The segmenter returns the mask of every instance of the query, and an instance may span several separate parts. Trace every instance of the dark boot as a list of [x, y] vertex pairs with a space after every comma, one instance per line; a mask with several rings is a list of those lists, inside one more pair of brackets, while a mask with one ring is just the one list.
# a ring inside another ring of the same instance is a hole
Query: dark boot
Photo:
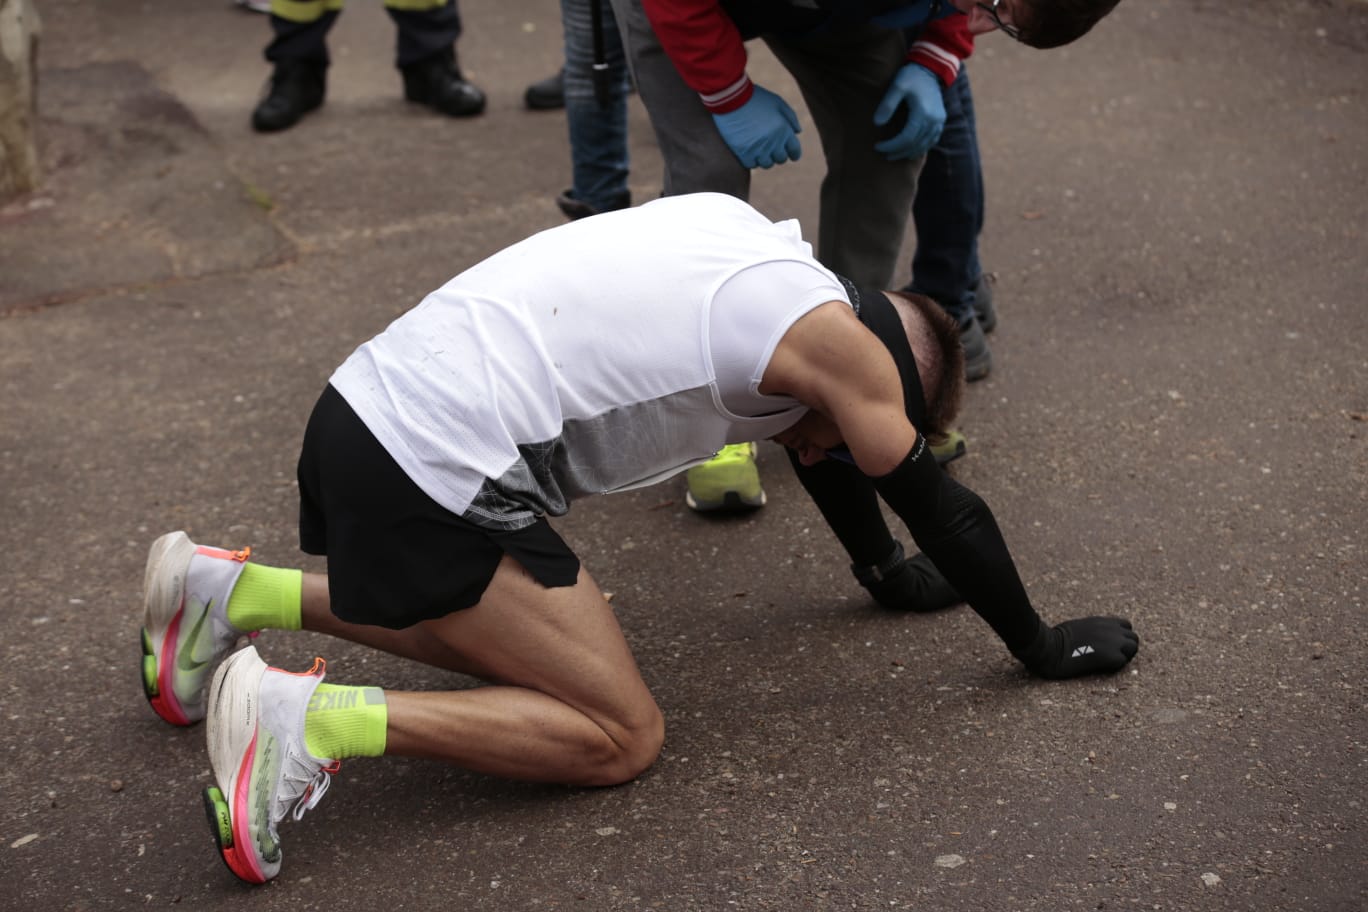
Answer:
[[554, 74], [528, 86], [525, 91], [524, 100], [527, 108], [533, 110], [553, 110], [565, 107], [564, 84], [564, 69]]
[[992, 367], [992, 356], [983, 329], [976, 316], [971, 316], [967, 323], [961, 325], [960, 336], [964, 351], [964, 361], [965, 379], [969, 382], [975, 382], [988, 376]]
[[985, 272], [980, 275], [974, 284], [975, 300], [975, 310], [977, 318], [982, 327], [984, 333], [991, 333], [997, 324], [997, 316], [993, 299], [993, 286], [996, 281], [996, 274]]
[[572, 189], [567, 189], [557, 196], [556, 204], [565, 216], [571, 220], [576, 220], [606, 212], [630, 207], [631, 203], [630, 192], [625, 192], [606, 207], [601, 209], [575, 197]]
[[282, 130], [292, 126], [305, 114], [319, 107], [324, 100], [326, 85], [326, 65], [301, 61], [292, 61], [277, 64], [272, 75], [268, 93], [252, 113], [252, 125], [258, 132], [270, 132]]
[[405, 96], [407, 100], [426, 105], [442, 113], [457, 117], [478, 115], [484, 110], [486, 99], [482, 91], [464, 79], [455, 61], [454, 51], [449, 50], [402, 68]]

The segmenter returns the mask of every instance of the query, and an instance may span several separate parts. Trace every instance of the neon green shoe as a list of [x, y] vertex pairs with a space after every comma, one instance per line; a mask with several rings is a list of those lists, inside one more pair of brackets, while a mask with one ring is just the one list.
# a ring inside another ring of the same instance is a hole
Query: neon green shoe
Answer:
[[967, 441], [963, 433], [957, 430], [950, 430], [937, 442], [932, 443], [930, 448], [934, 457], [939, 465], [944, 465], [965, 455], [967, 451]]
[[687, 489], [686, 502], [689, 507], [698, 512], [751, 510], [765, 505], [766, 497], [761, 485], [755, 460], [757, 449], [754, 443], [726, 445], [712, 460], [688, 470], [686, 474]]

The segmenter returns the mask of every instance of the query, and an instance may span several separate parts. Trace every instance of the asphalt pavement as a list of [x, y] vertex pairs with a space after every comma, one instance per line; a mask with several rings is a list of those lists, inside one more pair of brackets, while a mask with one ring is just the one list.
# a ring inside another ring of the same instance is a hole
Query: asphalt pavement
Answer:
[[[963, 425], [971, 451], [952, 471], [993, 505], [1036, 605], [1050, 619], [1109, 612], [1132, 618], [1143, 644], [1122, 674], [1053, 684], [1028, 678], [970, 610], [900, 617], [870, 605], [773, 443], [760, 452], [770, 504], [753, 515], [716, 521], [688, 512], [681, 482], [582, 503], [559, 526], [607, 591], [668, 722], [661, 760], [634, 784], [602, 791], [507, 783], [416, 759], [350, 760], [318, 808], [282, 829], [284, 870], [268, 887], [242, 887], [218, 860], [198, 799], [210, 776], [202, 729], [170, 730], [145, 705], [137, 679], [140, 592], [146, 548], [159, 532], [184, 527], [198, 542], [252, 547], [263, 562], [321, 568], [297, 551], [293, 470], [304, 419], [332, 369], [355, 347], [452, 275], [512, 241], [562, 221], [553, 201], [570, 173], [563, 115], [522, 109], [522, 89], [559, 66], [557, 4], [466, 0], [462, 63], [491, 99], [482, 118], [452, 122], [404, 102], [391, 62], [393, 30], [378, 4], [353, 3], [335, 27], [328, 104], [290, 131], [261, 137], [247, 123], [265, 79], [266, 20], [219, 0], [39, 0], [42, 189], [0, 207], [0, 783], [0, 908], [41, 911], [180, 906], [193, 909], [634, 910], [1363, 910], [1368, 904], [1365, 546], [1368, 500], [1368, 4], [1351, 0], [1129, 0], [1077, 46], [1039, 53], [988, 35], [971, 62], [990, 208], [981, 248], [1000, 302], [993, 375], [970, 389]], [[475, 683], [310, 634], [266, 633], [256, 643], [269, 662], [295, 669], [324, 654], [334, 681], [426, 690]], [[793, 84], [758, 45], [750, 72], [801, 110], [805, 158], [757, 176], [754, 203], [813, 229], [822, 156]], [[646, 117], [632, 102], [633, 195], [641, 202], [659, 193], [660, 163]]]

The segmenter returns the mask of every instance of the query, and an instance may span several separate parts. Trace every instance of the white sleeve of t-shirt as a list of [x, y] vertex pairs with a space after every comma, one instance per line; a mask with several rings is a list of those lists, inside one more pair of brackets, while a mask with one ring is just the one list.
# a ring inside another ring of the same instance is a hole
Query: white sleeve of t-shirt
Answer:
[[786, 259], [768, 261], [747, 267], [724, 281], [714, 293], [709, 311], [709, 346], [723, 406], [736, 415], [755, 416], [792, 407], [794, 401], [786, 397], [764, 396], [757, 391], [764, 372], [780, 339], [799, 318], [829, 300], [849, 303], [847, 291], [835, 275], [812, 260]]

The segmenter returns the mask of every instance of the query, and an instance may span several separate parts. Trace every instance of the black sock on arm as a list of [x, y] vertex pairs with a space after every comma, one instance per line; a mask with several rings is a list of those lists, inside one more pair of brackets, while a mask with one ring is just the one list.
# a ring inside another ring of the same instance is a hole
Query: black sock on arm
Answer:
[[1045, 625], [1031, 605], [993, 515], [982, 499], [947, 475], [935, 462], [925, 439], [920, 435], [906, 458], [892, 472], [873, 481], [879, 493], [908, 526], [919, 547], [984, 620], [992, 626], [1010, 650], [1031, 672], [1046, 678], [1068, 678], [1086, 674], [1115, 672], [1126, 665], [1138, 652], [1139, 639], [1129, 621], [1119, 617], [1097, 616], [1072, 619], [1053, 626]]
[[890, 473], [872, 480], [876, 490], [906, 524], [916, 543], [970, 606], [992, 627], [1015, 657], [1023, 659], [1046, 627], [1031, 604], [992, 512], [981, 498], [946, 474], [934, 459], [924, 435], [919, 435], [907, 457]]
[[856, 567], [875, 567], [888, 560], [897, 544], [884, 518], [874, 483], [854, 466], [830, 458], [807, 466], [800, 462], [795, 451], [785, 448], [798, 479], [815, 503]]
[[888, 528], [874, 483], [854, 466], [832, 459], [824, 460], [809, 466], [802, 465], [794, 451], [787, 451], [795, 473], [850, 557], [852, 574], [879, 605], [890, 610], [924, 612], [941, 610], [964, 601], [928, 558], [920, 553], [908, 558]]

